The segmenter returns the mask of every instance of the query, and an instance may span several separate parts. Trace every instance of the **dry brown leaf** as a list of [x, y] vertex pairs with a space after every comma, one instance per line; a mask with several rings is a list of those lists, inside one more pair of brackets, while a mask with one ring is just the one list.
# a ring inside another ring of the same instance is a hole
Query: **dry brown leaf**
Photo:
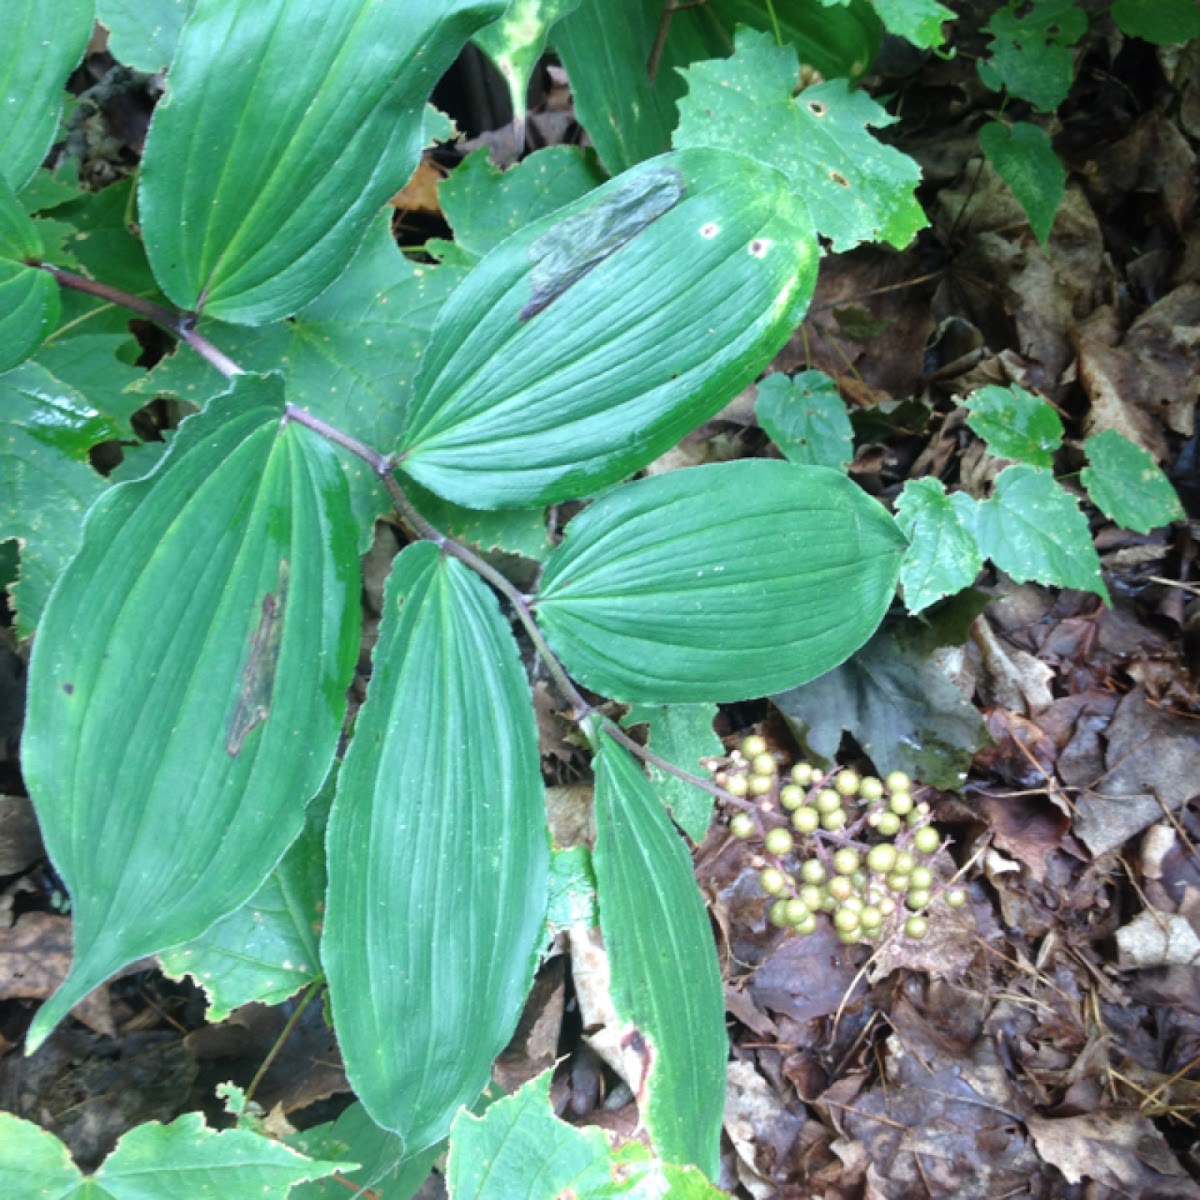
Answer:
[[[1200, 1197], [1200, 1187], [1188, 1179], [1160, 1133], [1148, 1119], [1137, 1112], [1108, 1110], [1060, 1119], [1027, 1118], [1026, 1124], [1039, 1154], [1062, 1173], [1069, 1182], [1076, 1184], [1087, 1178], [1116, 1190], [1119, 1195], [1135, 1197], [1151, 1194], [1173, 1198]], [[1168, 1178], [1171, 1182], [1171, 1191], [1162, 1190]]]

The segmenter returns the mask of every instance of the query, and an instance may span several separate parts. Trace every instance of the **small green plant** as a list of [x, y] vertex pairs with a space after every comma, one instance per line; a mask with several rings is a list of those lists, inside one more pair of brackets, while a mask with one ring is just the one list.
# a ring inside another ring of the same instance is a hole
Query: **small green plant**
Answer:
[[[1073, 50], [1089, 27], [1088, 13], [1073, 0], [1010, 0], [992, 15], [983, 30], [989, 35], [988, 54], [977, 62], [979, 75], [988, 88], [1006, 94], [1000, 113], [1012, 101], [1028, 106], [1037, 114], [1053, 114], [1066, 99], [1076, 77]], [[1049, 131], [1030, 120], [1014, 120], [1001, 116], [979, 127], [979, 141], [985, 155], [1020, 203], [1039, 242], [1046, 244], [1065, 191], [1066, 173], [1053, 148]], [[1110, 15], [1123, 34], [1159, 45], [1182, 43], [1200, 35], [1200, 11], [1191, 0], [1114, 0]]]

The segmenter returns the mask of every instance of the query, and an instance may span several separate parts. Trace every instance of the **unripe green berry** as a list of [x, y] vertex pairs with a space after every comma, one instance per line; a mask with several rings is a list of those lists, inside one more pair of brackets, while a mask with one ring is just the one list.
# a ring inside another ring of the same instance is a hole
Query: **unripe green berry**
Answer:
[[776, 774], [778, 764], [771, 754], [763, 752], [751, 757], [751, 768], [756, 774], [771, 776]]
[[841, 902], [842, 906], [856, 912], [860, 912], [865, 905], [860, 895], [852, 894]]
[[805, 884], [800, 888], [798, 896], [811, 911], [819, 909], [825, 894], [817, 884]]
[[846, 876], [834, 876], [826, 885], [827, 892], [835, 901], [842, 902], [848, 899], [854, 892], [854, 885]]
[[898, 851], [896, 861], [893, 870], [898, 873], [906, 875], [910, 874], [916, 864], [915, 859], [912, 854], [906, 851]]
[[763, 891], [770, 895], [779, 896], [783, 894], [787, 887], [786, 880], [783, 873], [776, 868], [769, 867], [760, 872], [759, 881]]
[[911, 812], [914, 806], [914, 802], [911, 794], [905, 791], [892, 793], [888, 803], [889, 809], [898, 816], [904, 816]]
[[929, 927], [927, 918], [917, 915], [912, 915], [905, 921], [904, 930], [907, 937], [914, 940], [921, 940], [927, 935]]
[[800, 808], [804, 803], [806, 793], [804, 789], [793, 783], [785, 785], [781, 788], [779, 797], [781, 806], [790, 811]]
[[786, 914], [786, 907], [787, 901], [779, 899], [772, 904], [768, 912], [768, 918], [771, 924], [781, 928], [787, 927], [789, 923]]
[[809, 806], [801, 806], [792, 813], [791, 823], [794, 829], [800, 834], [811, 834], [820, 826], [821, 816], [816, 809]]
[[886, 882], [889, 889], [894, 892], [899, 893], [905, 893], [909, 890], [910, 876], [906, 873], [902, 873], [898, 871], [894, 871], [887, 876]]
[[894, 898], [889, 895], [885, 895], [879, 902], [877, 906], [885, 917], [893, 915], [896, 911], [898, 907]]
[[823, 814], [837, 810], [842, 807], [842, 797], [834, 789], [820, 789], [813, 800], [813, 804], [819, 812]]
[[859, 785], [859, 794], [864, 801], [875, 802], [882, 798], [884, 791], [882, 782], [878, 778], [871, 776], [867, 776], [862, 779]]
[[903, 771], [894, 771], [887, 776], [885, 783], [890, 792], [907, 791], [911, 790], [912, 782], [909, 776]]
[[929, 890], [933, 883], [933, 873], [927, 866], [917, 865], [913, 869], [910, 875], [910, 888], [918, 890]]
[[842, 847], [833, 854], [833, 865], [835, 872], [841, 875], [852, 875], [859, 869], [861, 862], [860, 856], [854, 849], [847, 847]]
[[948, 907], [955, 908], [961, 908], [966, 904], [967, 898], [966, 892], [961, 888], [956, 887], [948, 890], [945, 894], [944, 899]]
[[913, 844], [918, 851], [924, 854], [934, 854], [941, 844], [941, 838], [936, 828], [932, 826], [925, 826], [915, 831]]
[[849, 945], [855, 945], [859, 943], [861, 939], [861, 930], [847, 931], [838, 930], [836, 933], [837, 938], [842, 944]]
[[758, 735], [750, 735], [743, 739], [739, 748], [742, 754], [749, 760], [753, 760], [758, 756], [766, 753], [768, 748], [766, 740]]
[[817, 925], [816, 916], [810, 913], [808, 917], [794, 926], [795, 933], [801, 936], [807, 936], [815, 932]]
[[818, 885], [824, 883], [827, 873], [823, 864], [817, 859], [808, 859], [801, 865], [800, 875], [804, 882]]
[[824, 829], [830, 832], [837, 832], [846, 826], [848, 819], [845, 810], [840, 809], [825, 813], [821, 817], [821, 824]]
[[877, 930], [882, 927], [883, 915], [881, 909], [875, 906], [865, 906], [859, 913], [859, 920], [864, 930]]
[[769, 794], [774, 786], [774, 780], [772, 776], [755, 773], [748, 776], [748, 789], [750, 794], [756, 796], [763, 796]]
[[905, 902], [908, 908], [915, 911], [923, 909], [927, 907], [931, 901], [932, 896], [930, 891], [926, 889], [910, 889], [906, 897]]
[[811, 784], [813, 777], [813, 769], [810, 763], [805, 762], [801, 762], [796, 764], [791, 768], [790, 775], [793, 782], [798, 785], [806, 788]]
[[887, 874], [894, 868], [896, 857], [896, 850], [891, 844], [878, 844], [871, 848], [867, 856], [867, 864], [870, 869], [880, 874]]
[[833, 914], [833, 923], [836, 929], [843, 932], [850, 932], [856, 930], [860, 927], [860, 918], [858, 913], [851, 909], [842, 906]]
[[749, 791], [749, 784], [745, 774], [729, 774], [724, 784], [725, 790], [735, 797], [745, 797]]
[[792, 898], [786, 901], [785, 909], [788, 923], [792, 925], [796, 925], [807, 919], [811, 914], [809, 908], [798, 898]]
[[831, 913], [838, 907], [838, 900], [826, 892], [819, 906], [820, 912]]
[[739, 840], [745, 840], [751, 837], [756, 833], [757, 827], [753, 817], [749, 813], [738, 812], [731, 818], [729, 826], [731, 834]]
[[915, 807], [905, 818], [906, 825], [910, 828], [917, 828], [927, 821], [927, 815], [920, 812], [919, 807]]
[[902, 823], [901, 818], [888, 810], [879, 813], [876, 827], [879, 833], [886, 837], [894, 837], [900, 830]]
[[770, 830], [765, 836], [764, 845], [768, 853], [781, 857], [787, 856], [793, 848], [794, 842], [791, 833], [785, 828], [778, 827]]
[[835, 777], [834, 788], [840, 795], [846, 798], [855, 796], [858, 792], [860, 781], [858, 773], [852, 770], [847, 769], [839, 772]]

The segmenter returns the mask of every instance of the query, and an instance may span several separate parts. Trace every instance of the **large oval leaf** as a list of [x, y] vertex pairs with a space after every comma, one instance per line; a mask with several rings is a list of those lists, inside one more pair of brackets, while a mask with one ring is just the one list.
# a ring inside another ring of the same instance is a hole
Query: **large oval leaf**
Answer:
[[446, 498], [476, 509], [542, 504], [587, 494], [640, 468], [712, 414], [761, 370], [786, 340], [806, 307], [815, 281], [817, 246], [805, 206], [790, 195], [781, 175], [737, 155], [699, 150], [667, 155], [644, 164], [506, 240], [478, 266], [440, 312], [400, 449], [403, 471]]
[[409, 1155], [444, 1137], [459, 1106], [473, 1101], [487, 1082], [492, 1061], [512, 1034], [530, 983], [547, 897], [548, 847], [535, 723], [519, 652], [493, 595], [467, 568], [426, 542], [402, 551], [388, 581], [372, 679], [339, 780], [327, 836], [329, 892], [322, 948], [338, 1035], [351, 1084], [375, 1122], [402, 1135]]
[[6, 0], [4, 7], [4, 36], [0, 43], [0, 110], [4, 115], [0, 125], [0, 176], [18, 191], [37, 170], [55, 138], [67, 77], [82, 56], [93, 26], [94, 0]]
[[846, 477], [830, 469], [762, 460], [699, 467], [647, 478], [606, 493], [568, 525], [561, 547], [548, 559], [535, 611], [547, 637], [569, 671], [588, 687], [617, 699], [657, 703], [741, 700], [787, 689], [837, 666], [866, 641], [882, 619], [893, 594], [906, 541], [887, 512]]
[[694, 1163], [712, 1179], [717, 1176], [728, 1048], [724, 1022], [724, 996], [713, 936], [687, 851], [637, 763], [610, 736], [602, 735], [597, 759], [595, 800], [596, 842], [593, 856], [601, 928], [610, 961], [612, 1002], [621, 1021], [621, 1043], [644, 1122], [659, 1153], [668, 1161]]
[[148, 479], [111, 488], [91, 510], [80, 550], [51, 593], [32, 656], [22, 762], [49, 854], [71, 892], [76, 955], [67, 981], [39, 1012], [30, 1033], [31, 1049], [92, 988], [129, 961], [194, 938], [250, 896], [303, 826], [305, 803], [318, 789], [333, 760], [357, 649], [358, 567], [344, 479], [329, 445], [302, 427], [281, 423], [280, 381], [245, 376], [234, 391], [182, 426], [166, 460]]
[[39, 260], [44, 252], [41, 238], [35, 224], [26, 214], [5, 179], [0, 174], [0, 373], [16, 366], [34, 351], [58, 320], [60, 305], [57, 282], [50, 274], [25, 262]]
[[198, 0], [180, 36], [170, 73], [168, 97], [156, 110], [145, 149], [140, 190], [141, 214], [148, 255], [160, 286], [175, 304], [233, 321], [258, 324], [289, 315], [322, 291], [344, 269], [377, 211], [410, 175], [425, 139], [425, 99], [466, 38], [505, 9], [504, 0], [404, 0], [403, 4], [360, 0]]

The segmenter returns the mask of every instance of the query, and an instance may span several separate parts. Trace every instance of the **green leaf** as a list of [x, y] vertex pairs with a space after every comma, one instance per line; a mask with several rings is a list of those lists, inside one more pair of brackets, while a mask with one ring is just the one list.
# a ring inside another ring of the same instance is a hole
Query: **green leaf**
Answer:
[[409, 1154], [444, 1138], [458, 1106], [474, 1099], [487, 1082], [491, 1063], [513, 1031], [527, 993], [546, 908], [548, 849], [536, 732], [527, 683], [517, 646], [491, 592], [473, 573], [428, 542], [410, 546], [398, 557], [387, 585], [373, 676], [339, 780], [328, 832], [329, 897], [322, 949], [339, 1039], [351, 1084], [375, 1122], [401, 1135]]
[[0, 177], [17, 191], [32, 177], [53, 144], [67, 78], [82, 56], [93, 26], [93, 0], [54, 0], [53, 4], [36, 0], [7, 0], [4, 13], [4, 37], [0, 45], [0, 110], [5, 114], [0, 126]]
[[550, 1071], [492, 1105], [481, 1119], [462, 1112], [453, 1125], [447, 1180], [452, 1200], [590, 1200], [626, 1196], [633, 1198], [670, 1197], [674, 1200], [720, 1200], [725, 1194], [708, 1183], [696, 1169], [655, 1162], [644, 1145], [632, 1141], [612, 1150], [602, 1130], [596, 1127], [575, 1128], [554, 1116], [549, 1104]]
[[936, 49], [944, 43], [943, 22], [955, 19], [956, 13], [934, 0], [871, 0], [875, 11], [889, 32], [903, 38], [924, 49]]
[[472, 508], [520, 507], [586, 495], [641, 468], [714, 413], [760, 371], [786, 340], [807, 305], [815, 281], [816, 243], [802, 206], [791, 200], [783, 177], [736, 155], [701, 150], [668, 155], [639, 167], [505, 241], [476, 268], [439, 315], [400, 448], [402, 470], [432, 491]]
[[456, 249], [476, 262], [497, 247], [505, 238], [531, 223], [588, 194], [606, 179], [591, 154], [576, 147], [553, 146], [536, 152], [504, 172], [494, 166], [486, 147], [472, 153], [439, 185], [439, 198], [445, 217], [454, 230]]
[[141, 72], [154, 73], [170, 65], [184, 23], [195, 4], [195, 0], [97, 0], [97, 18], [109, 31], [109, 50], [118, 61]]
[[544, 507], [487, 511], [465, 508], [442, 499], [410, 480], [405, 492], [421, 514], [438, 530], [484, 553], [498, 550], [539, 562], [544, 561], [553, 548], [549, 535]]
[[597, 881], [601, 928], [611, 968], [611, 996], [617, 1015], [626, 1076], [634, 1089], [640, 1114], [656, 1149], [667, 1160], [695, 1164], [711, 1178], [717, 1176], [728, 1048], [724, 1022], [724, 996], [711, 926], [693, 874], [691, 858], [635, 760], [607, 734], [602, 734], [597, 758], [595, 797], [596, 841], [592, 859]]
[[990, 454], [1027, 463], [1032, 466], [1049, 469], [1053, 464], [1053, 454], [1061, 446], [1063, 427], [1058, 414], [1048, 402], [1016, 385], [1005, 388], [995, 385], [985, 385], [959, 401], [970, 412], [966, 423], [975, 433], [986, 441]]
[[1100, 563], [1091, 539], [1087, 520], [1075, 499], [1058, 484], [1050, 473], [1022, 463], [1006, 468], [996, 479], [993, 496], [976, 507], [976, 538], [981, 553], [1018, 582], [1033, 580], [1046, 584], [1093, 592], [1109, 602], [1108, 592], [1100, 573]]
[[[676, 121], [675, 105], [685, 89], [679, 70], [701, 60], [723, 57], [732, 51], [734, 29], [741, 24], [772, 33], [797, 49], [802, 59], [827, 78], [863, 75], [874, 59], [880, 45], [881, 25], [866, 0], [854, 0], [831, 10], [818, 0], [774, 0], [770, 7], [757, 0], [714, 0], [665, 12], [662, 0], [587, 0], [554, 27], [552, 40], [572, 82], [579, 119], [593, 139], [602, 160], [614, 174], [667, 150]], [[649, 70], [665, 20], [667, 24], [656, 71]]]
[[[413, 0], [401, 5], [359, 0], [333, 5], [295, 3], [290, 0], [197, 0], [171, 65], [168, 98], [156, 108], [142, 164], [140, 207], [148, 254], [161, 287], [177, 306], [239, 323], [260, 324], [289, 315], [319, 295], [345, 267], [381, 206], [408, 179], [426, 139], [423, 101], [466, 38], [505, 8], [502, 0]], [[213, 70], [217, 61], [236, 65], [236, 69]]]
[[1010, 96], [1028, 101], [1041, 111], [1050, 112], [1056, 109], [1069, 93], [1074, 75], [1071, 47], [1087, 32], [1087, 14], [1071, 0], [1033, 0], [1027, 4], [1010, 3], [996, 11], [984, 29], [991, 37], [988, 57], [979, 59], [977, 65], [981, 79], [992, 91], [1007, 90]]
[[50, 274], [36, 267], [26, 265], [26, 260], [40, 261], [44, 254], [44, 247], [36, 225], [26, 214], [4, 178], [0, 175], [0, 372], [15, 366], [28, 357], [57, 322], [60, 308], [58, 284]]
[[21, 189], [19, 197], [22, 205], [29, 214], [35, 214], [51, 212], [63, 205], [80, 199], [82, 194], [78, 179], [78, 161], [68, 158], [53, 172], [42, 166]]
[[[96, 193], [83, 193], [76, 200], [54, 208], [55, 221], [67, 223], [74, 229], [62, 245], [70, 261], [64, 264], [88, 277], [145, 298], [165, 303], [149, 266], [141, 238], [134, 235], [131, 225], [136, 220], [132, 180], [123, 180]], [[103, 301], [69, 290], [64, 297], [64, 305], [75, 304], [76, 308], [69, 315], [115, 313], [124, 329], [131, 313], [110, 302]], [[88, 324], [96, 325], [92, 316]]]
[[1108, 430], [1088, 438], [1083, 446], [1090, 462], [1081, 474], [1081, 480], [1091, 500], [1109, 517], [1122, 527], [1142, 533], [1184, 518], [1185, 514], [1177, 493], [1150, 454], [1114, 430]]
[[871, 635], [889, 605], [907, 543], [886, 511], [839, 472], [769, 460], [743, 461], [672, 471], [608, 491], [568, 525], [562, 544], [548, 560], [534, 607], [546, 637], [567, 668], [592, 690], [624, 700], [659, 703], [741, 700], [780, 691], [823, 673], [844, 660]]
[[507, 84], [516, 121], [523, 123], [526, 115], [528, 86], [534, 70], [544, 51], [549, 30], [554, 23], [579, 5], [580, 0], [512, 0], [508, 9], [500, 19], [478, 32], [473, 40], [499, 71]]
[[[648, 748], [657, 756], [693, 775], [704, 777], [703, 758], [724, 755], [724, 747], [712, 728], [718, 710], [715, 704], [635, 705], [621, 723], [628, 727], [644, 724], [648, 727]], [[670, 812], [676, 824], [698, 845], [703, 840], [709, 828], [714, 800], [710, 794], [651, 763], [646, 768], [655, 793]]]
[[980, 714], [931, 656], [940, 645], [960, 645], [967, 637], [966, 627], [984, 605], [969, 595], [956, 597], [924, 617], [888, 621], [858, 653], [837, 669], [792, 691], [771, 698], [808, 752], [826, 764], [836, 761], [844, 732], [851, 734], [882, 776], [896, 769], [934, 787], [952, 790], [961, 788], [974, 752], [989, 739]]
[[1040, 243], [1044, 246], [1048, 241], [1056, 213], [1065, 192], [1065, 170], [1054, 151], [1049, 135], [1038, 126], [1021, 122], [1008, 125], [1001, 122], [989, 122], [979, 129], [979, 140], [985, 154], [1021, 204]]
[[1156, 45], [1181, 44], [1200, 35], [1200, 10], [1194, 0], [1114, 0], [1111, 10], [1111, 16], [1121, 30], [1128, 36], [1141, 38]]
[[371, 1120], [361, 1103], [356, 1102], [343, 1111], [334, 1123], [308, 1129], [286, 1141], [293, 1147], [312, 1157], [350, 1159], [362, 1164], [358, 1170], [346, 1170], [333, 1179], [311, 1182], [293, 1190], [288, 1200], [346, 1200], [348, 1183], [357, 1188], [368, 1188], [375, 1200], [410, 1200], [428, 1178], [434, 1162], [446, 1151], [444, 1141], [408, 1158], [403, 1157], [401, 1141], [395, 1134], [382, 1129]]
[[974, 535], [975, 501], [967, 494], [959, 491], [948, 497], [940, 480], [930, 477], [908, 480], [897, 502], [895, 521], [911, 542], [900, 572], [906, 608], [915, 615], [941, 598], [972, 586], [983, 563]]
[[145, 377], [145, 371], [129, 365], [142, 351], [130, 333], [88, 333], [89, 323], [85, 321], [69, 330], [61, 328], [45, 342], [34, 357], [34, 362], [47, 369], [52, 376], [85, 397], [88, 404], [110, 421], [113, 427], [110, 437], [133, 437], [132, 416], [146, 404], [145, 399], [125, 390]]
[[704, 146], [747, 153], [788, 177], [793, 192], [807, 203], [818, 232], [829, 238], [835, 251], [847, 250], [864, 241], [885, 241], [900, 249], [928, 222], [914, 195], [921, 173], [914, 160], [877, 140], [868, 129], [893, 124], [894, 118], [864, 92], [852, 91], [846, 79], [832, 79], [795, 93], [800, 67], [794, 47], [776, 45], [770, 35], [743, 28], [736, 35], [733, 58], [696, 64], [684, 72], [690, 90], [679, 106], [680, 120], [674, 141], [677, 148]]
[[231, 393], [182, 425], [166, 458], [148, 479], [110, 488], [89, 514], [82, 546], [53, 590], [32, 655], [22, 763], [48, 851], [72, 896], [76, 956], [68, 979], [36, 1016], [28, 1041], [34, 1049], [70, 1008], [123, 964], [194, 938], [253, 894], [303, 825], [305, 801], [317, 791], [332, 762], [345, 709], [345, 694], [357, 655], [359, 575], [344, 483], [329, 444], [282, 417], [280, 380], [244, 376]]
[[20, 580], [13, 589], [18, 637], [30, 637], [39, 621], [53, 584], [79, 545], [84, 515], [108, 485], [88, 464], [88, 450], [116, 433], [115, 428], [80, 395], [35, 363], [27, 362], [0, 376], [0, 539], [17, 538], [21, 545]]
[[835, 381], [821, 371], [807, 369], [791, 377], [776, 373], [759, 382], [755, 412], [759, 423], [788, 460], [794, 463], [843, 469], [853, 456], [853, 433], [846, 407], [838, 391]]
[[317, 934], [323, 919], [325, 892], [324, 823], [311, 821], [249, 901], [208, 928], [199, 938], [164, 951], [158, 957], [166, 974], [177, 980], [189, 974], [207, 994], [207, 1021], [221, 1022], [235, 1009], [252, 1001], [277, 1005], [321, 977]]
[[[196, 328], [246, 370], [266, 373], [280, 366], [284, 372], [289, 400], [381, 452], [393, 445], [400, 434], [418, 366], [425, 351], [436, 314], [464, 275], [460, 269], [413, 264], [397, 249], [386, 213], [374, 223], [362, 247], [338, 280], [291, 321], [259, 328], [246, 328], [202, 319]], [[181, 346], [135, 386], [143, 404], [157, 395], [172, 395], [200, 406], [229, 386], [224, 377], [186, 346]], [[340, 462], [349, 482], [361, 553], [370, 545], [375, 519], [390, 508], [388, 497], [369, 466], [348, 454]]]
[[566, 929], [573, 925], [582, 924], [590, 928], [597, 924], [596, 888], [590, 853], [586, 846], [573, 846], [563, 849], [553, 849], [551, 854], [549, 896], [546, 922], [551, 930]]
[[66, 1148], [56, 1137], [17, 1117], [0, 1112], [0, 1137], [5, 1149], [0, 1166], [0, 1194], [16, 1197], [47, 1196], [85, 1200], [145, 1200], [149, 1197], [186, 1196], [191, 1200], [285, 1200], [294, 1184], [328, 1175], [348, 1163], [307, 1159], [282, 1144], [243, 1130], [210, 1130], [199, 1113], [187, 1113], [165, 1126], [152, 1121], [129, 1130], [96, 1171], [85, 1177], [74, 1164]]

